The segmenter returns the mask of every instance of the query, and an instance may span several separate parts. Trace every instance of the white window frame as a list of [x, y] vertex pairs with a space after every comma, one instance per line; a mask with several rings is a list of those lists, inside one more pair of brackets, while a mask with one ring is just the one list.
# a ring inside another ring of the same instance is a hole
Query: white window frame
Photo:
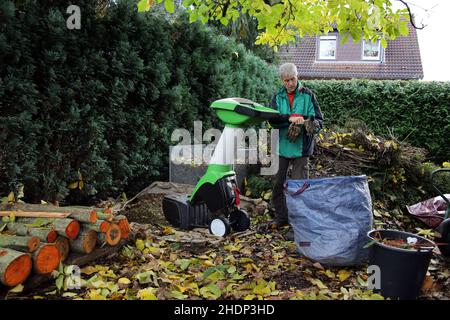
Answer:
[[[327, 35], [325, 36], [320, 36], [318, 40], [318, 60], [336, 60], [337, 56], [337, 43], [338, 39], [337, 35]], [[334, 57], [322, 57], [321, 54], [321, 46], [322, 40], [334, 40], [335, 42], [335, 48]]]
[[382, 49], [380, 40], [376, 40], [378, 41], [378, 56], [376, 57], [366, 57], [364, 53], [365, 51], [365, 47], [367, 42], [370, 42], [363, 39], [362, 44], [362, 60], [368, 60], [377, 61], [381, 61], [382, 53]]

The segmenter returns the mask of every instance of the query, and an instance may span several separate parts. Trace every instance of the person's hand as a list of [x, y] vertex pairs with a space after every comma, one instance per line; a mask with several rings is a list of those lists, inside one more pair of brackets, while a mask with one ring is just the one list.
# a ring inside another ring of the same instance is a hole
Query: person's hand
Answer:
[[304, 123], [304, 118], [301, 116], [292, 116], [289, 118], [289, 122], [290, 122], [296, 125], [300, 125]]
[[300, 134], [301, 130], [301, 127], [293, 122], [292, 122], [289, 127], [287, 132], [286, 137], [287, 138], [289, 142], [294, 143]]
[[316, 134], [319, 131], [320, 127], [319, 122], [316, 120], [311, 119], [307, 119], [304, 123], [305, 128], [308, 135], [312, 135]]

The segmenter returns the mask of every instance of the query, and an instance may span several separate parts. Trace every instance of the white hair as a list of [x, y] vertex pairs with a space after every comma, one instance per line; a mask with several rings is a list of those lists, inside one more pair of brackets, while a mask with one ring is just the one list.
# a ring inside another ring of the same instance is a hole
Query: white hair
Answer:
[[297, 68], [295, 64], [291, 63], [283, 63], [279, 68], [279, 74], [280, 78], [283, 78], [289, 76], [297, 76], [298, 74]]

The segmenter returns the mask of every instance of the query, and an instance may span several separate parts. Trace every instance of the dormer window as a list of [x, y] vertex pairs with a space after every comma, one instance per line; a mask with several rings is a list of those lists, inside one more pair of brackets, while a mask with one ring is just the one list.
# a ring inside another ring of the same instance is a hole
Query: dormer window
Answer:
[[319, 41], [319, 59], [322, 60], [335, 60], [336, 58], [336, 52], [337, 36], [335, 35], [329, 35], [325, 36], [320, 36]]
[[362, 59], [365, 60], [380, 60], [381, 58], [381, 47], [380, 42], [379, 40], [374, 42], [368, 41], [363, 40], [362, 47]]

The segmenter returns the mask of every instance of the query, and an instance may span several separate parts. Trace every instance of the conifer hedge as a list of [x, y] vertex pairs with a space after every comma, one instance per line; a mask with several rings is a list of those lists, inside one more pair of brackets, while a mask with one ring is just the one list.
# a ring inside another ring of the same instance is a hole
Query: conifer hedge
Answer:
[[[164, 16], [138, 13], [134, 0], [113, 2], [104, 14], [95, 10], [95, 1], [81, 0], [76, 3], [81, 8], [81, 30], [68, 30], [66, 25], [68, 1], [1, 1], [0, 8], [0, 195], [15, 190], [20, 183], [24, 185], [25, 201], [55, 200], [78, 203], [119, 195], [122, 191], [131, 194], [137, 192], [154, 180], [167, 178], [170, 138], [174, 128], [193, 128], [193, 120], [203, 120], [203, 128], [219, 125], [209, 110], [210, 102], [224, 97], [239, 96], [258, 101], [266, 101], [273, 92], [277, 77], [276, 70], [238, 44], [198, 24], [190, 24], [183, 19], [170, 24]], [[70, 184], [79, 188], [67, 189]]]

